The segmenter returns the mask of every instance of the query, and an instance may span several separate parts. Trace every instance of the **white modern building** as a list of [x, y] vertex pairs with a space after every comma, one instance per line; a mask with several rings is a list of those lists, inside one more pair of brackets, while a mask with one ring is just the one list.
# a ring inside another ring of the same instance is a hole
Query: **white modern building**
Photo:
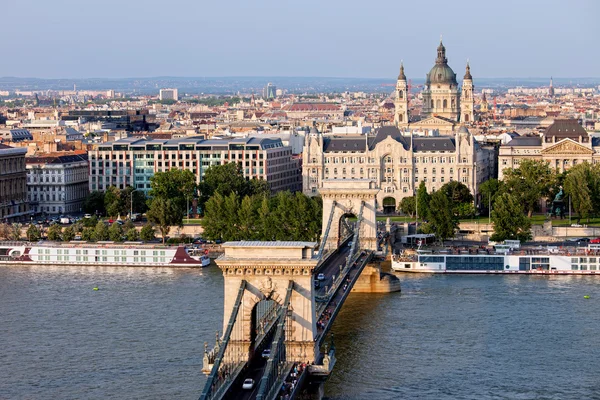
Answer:
[[164, 100], [171, 100], [178, 101], [178, 89], [174, 88], [170, 88], [166, 89], [160, 89], [159, 96], [160, 101]]
[[139, 138], [128, 138], [96, 145], [94, 149], [89, 151], [90, 169], [89, 189], [104, 191], [111, 185], [123, 190], [128, 185], [147, 193], [151, 188], [150, 178], [157, 172], [164, 172], [174, 168], [191, 170], [195, 175], [198, 184], [210, 166], [234, 162], [239, 164], [244, 176], [248, 179], [254, 178], [268, 181], [272, 193], [283, 190], [298, 191], [302, 190], [300, 159], [293, 156], [291, 147], [283, 144], [280, 138], [254, 137], [206, 140], [202, 137], [188, 137], [166, 140]]

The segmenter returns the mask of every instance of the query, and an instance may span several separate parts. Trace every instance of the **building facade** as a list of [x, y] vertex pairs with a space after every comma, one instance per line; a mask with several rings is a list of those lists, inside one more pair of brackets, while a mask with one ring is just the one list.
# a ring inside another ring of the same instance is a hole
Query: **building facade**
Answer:
[[27, 201], [27, 196], [25, 155], [27, 151], [25, 148], [14, 148], [0, 143], [0, 222], [15, 222], [27, 218], [29, 213]]
[[283, 146], [282, 139], [254, 137], [204, 140], [201, 136], [167, 140], [150, 140], [143, 138], [128, 138], [96, 145], [88, 154], [90, 162], [89, 173], [89, 191], [103, 191], [112, 186], [122, 189], [130, 185], [147, 193], [151, 187], [150, 179], [157, 171], [165, 172], [172, 168], [187, 169], [194, 173], [198, 184], [209, 167], [234, 162], [239, 164], [246, 179], [256, 178], [267, 181], [272, 192], [284, 190], [297, 191], [301, 190], [301, 176], [300, 159], [293, 156], [291, 146]]
[[159, 98], [161, 101], [164, 100], [171, 100], [178, 101], [178, 89], [174, 88], [171, 88], [167, 89], [160, 89], [159, 94]]
[[32, 213], [57, 214], [63, 214], [78, 213], [82, 211], [83, 203], [89, 192], [89, 172], [88, 157], [86, 153], [80, 154], [61, 155], [57, 154], [46, 154], [40, 157], [26, 157], [28, 198]]
[[500, 146], [498, 166], [499, 172], [499, 179], [503, 179], [505, 169], [517, 169], [523, 160], [543, 160], [548, 162], [551, 168], [562, 172], [579, 163], [586, 162], [593, 164], [600, 162], [600, 138], [591, 137], [585, 129], [574, 119], [556, 119], [553, 124], [546, 128], [542, 136], [528, 137], [516, 137], [507, 143]]
[[323, 180], [352, 180], [367, 179], [372, 180], [380, 191], [377, 196], [378, 211], [382, 210], [385, 203], [387, 212], [392, 207], [397, 208], [402, 198], [413, 196], [421, 181], [424, 181], [429, 192], [434, 191], [450, 181], [458, 181], [464, 183], [475, 197], [477, 206], [479, 185], [494, 175], [495, 169], [495, 152], [491, 149], [482, 148], [464, 125], [452, 136], [416, 137], [409, 131], [400, 131], [396, 126], [383, 126], [373, 135], [322, 135], [313, 129], [306, 137], [303, 158], [303, 192], [308, 195], [316, 195], [323, 186]]

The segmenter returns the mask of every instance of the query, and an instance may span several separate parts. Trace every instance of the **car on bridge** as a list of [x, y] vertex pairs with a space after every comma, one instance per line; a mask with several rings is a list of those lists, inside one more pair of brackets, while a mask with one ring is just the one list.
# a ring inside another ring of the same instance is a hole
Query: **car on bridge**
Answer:
[[317, 277], [318, 280], [320, 281], [325, 280], [325, 276], [324, 273], [319, 273]]
[[262, 355], [263, 358], [267, 359], [269, 358], [271, 354], [271, 349], [269, 348], [267, 348], [263, 350]]
[[249, 378], [247, 379], [245, 379], [242, 385], [242, 389], [246, 390], [250, 390], [253, 389], [254, 385], [254, 380]]

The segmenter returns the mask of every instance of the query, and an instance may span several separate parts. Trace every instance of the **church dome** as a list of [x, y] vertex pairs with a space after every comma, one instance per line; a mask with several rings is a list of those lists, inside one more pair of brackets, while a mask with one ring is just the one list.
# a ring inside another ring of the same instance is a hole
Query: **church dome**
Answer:
[[440, 40], [440, 44], [437, 49], [438, 56], [436, 60], [436, 63], [427, 75], [426, 84], [442, 84], [459, 85], [456, 79], [456, 75], [452, 69], [447, 63], [447, 59], [445, 56], [445, 48]]

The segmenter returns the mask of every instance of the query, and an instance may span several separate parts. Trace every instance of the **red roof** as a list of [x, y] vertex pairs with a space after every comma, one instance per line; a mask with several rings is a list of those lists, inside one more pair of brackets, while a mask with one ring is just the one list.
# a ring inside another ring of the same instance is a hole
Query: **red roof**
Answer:
[[296, 112], [303, 111], [307, 112], [310, 111], [340, 111], [340, 106], [336, 104], [328, 103], [294, 103], [294, 104], [284, 107], [284, 111], [298, 111]]

